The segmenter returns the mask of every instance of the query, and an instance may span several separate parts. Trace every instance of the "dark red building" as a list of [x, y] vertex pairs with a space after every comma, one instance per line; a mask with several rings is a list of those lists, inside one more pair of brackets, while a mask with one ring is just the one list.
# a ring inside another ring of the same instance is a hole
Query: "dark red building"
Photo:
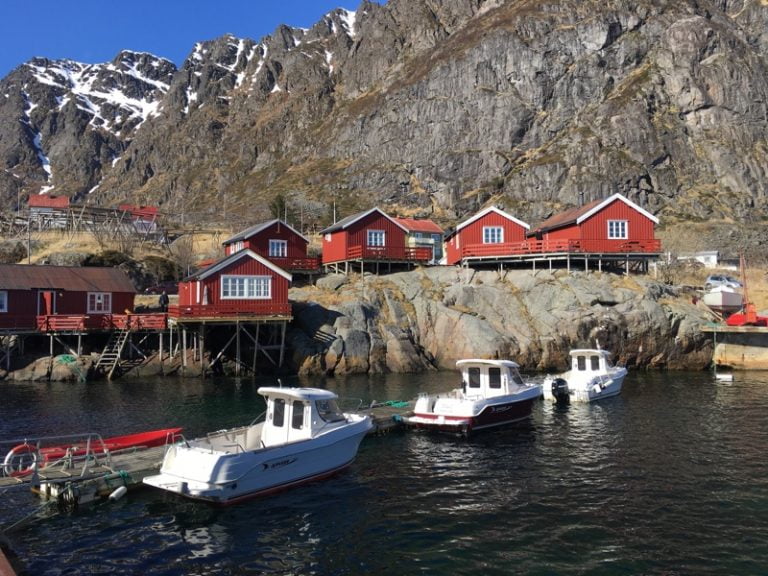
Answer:
[[553, 216], [540, 224], [528, 234], [532, 251], [547, 252], [616, 253], [659, 253], [661, 248], [659, 240], [655, 238], [655, 227], [659, 222], [657, 218], [620, 194], [615, 194], [606, 199], [600, 199]]
[[390, 217], [378, 208], [373, 209], [347, 217], [322, 231], [323, 238], [322, 261], [325, 265], [345, 262], [373, 260], [384, 262], [427, 263], [432, 257], [431, 249], [424, 247], [412, 247], [407, 245], [408, 229], [395, 219]]
[[445, 244], [446, 264], [451, 265], [458, 264], [466, 257], [503, 257], [520, 251], [530, 226], [499, 208], [492, 206], [481, 211], [458, 225], [445, 237]]
[[[70, 324], [80, 329], [105, 328], [111, 326], [113, 313], [122, 314], [133, 309], [135, 289], [129, 278], [119, 268], [49, 266], [8, 264], [0, 266], [0, 328], [7, 330], [55, 330], [59, 320], [59, 326]], [[75, 318], [76, 323], [67, 322]]]
[[169, 316], [174, 317], [225, 318], [236, 318], [260, 316], [291, 316], [291, 308], [288, 298], [288, 292], [292, 276], [269, 260], [246, 247], [227, 256], [179, 283], [178, 305], [169, 306]]
[[319, 258], [308, 256], [308, 250], [309, 240], [289, 225], [277, 218], [254, 226], [229, 238], [223, 242], [225, 255], [229, 255], [244, 249], [248, 249], [266, 258], [284, 270], [291, 272], [312, 271], [319, 269], [320, 263]]

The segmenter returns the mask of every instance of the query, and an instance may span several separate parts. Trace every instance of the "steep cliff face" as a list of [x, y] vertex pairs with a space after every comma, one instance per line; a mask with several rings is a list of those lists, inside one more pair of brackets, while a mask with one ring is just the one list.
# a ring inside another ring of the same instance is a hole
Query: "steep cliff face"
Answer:
[[318, 282], [318, 287], [292, 290], [295, 320], [289, 339], [296, 368], [300, 373], [317, 374], [416, 372], [437, 368], [452, 369], [459, 358], [512, 358], [529, 371], [554, 371], [566, 369], [570, 348], [600, 346], [613, 352], [616, 360], [629, 366], [648, 368], [704, 369], [712, 358], [712, 340], [699, 329], [711, 318], [705, 308], [696, 306], [683, 291], [646, 279], [591, 273], [509, 271], [503, 274], [444, 268], [431, 269], [349, 281], [330, 277]]
[[[391, 0], [383, 5], [365, 1], [354, 12], [338, 9], [307, 30], [283, 26], [259, 41], [226, 37], [198, 44], [179, 70], [161, 59], [124, 52], [108, 67], [32, 61], [1, 81], [0, 120], [0, 191], [7, 199], [53, 186], [54, 193], [89, 194], [93, 201], [107, 204], [124, 199], [162, 204], [167, 211], [197, 213], [207, 218], [239, 218], [250, 223], [268, 215], [267, 203], [280, 193], [296, 206], [308, 206], [320, 225], [330, 222], [334, 201], [341, 216], [377, 204], [404, 212], [429, 214], [449, 225], [488, 202], [502, 203], [531, 223], [562, 207], [620, 192], [662, 217], [764, 219], [768, 153], [768, 4], [763, 0], [686, 0], [657, 2], [620, 0]], [[107, 103], [106, 94], [124, 93], [131, 103]]]

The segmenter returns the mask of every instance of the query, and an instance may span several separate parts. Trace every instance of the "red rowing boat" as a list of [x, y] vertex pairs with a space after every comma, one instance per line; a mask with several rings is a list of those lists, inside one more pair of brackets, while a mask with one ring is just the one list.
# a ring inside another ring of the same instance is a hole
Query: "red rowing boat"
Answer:
[[182, 427], [163, 429], [113, 437], [104, 439], [97, 435], [87, 435], [79, 436], [74, 442], [49, 446], [43, 446], [38, 442], [25, 442], [14, 447], [6, 454], [3, 464], [3, 470], [6, 476], [25, 476], [33, 471], [35, 464], [40, 468], [53, 464], [65, 458], [80, 457], [90, 454], [108, 453], [129, 449], [147, 448], [160, 446], [173, 443], [181, 436]]

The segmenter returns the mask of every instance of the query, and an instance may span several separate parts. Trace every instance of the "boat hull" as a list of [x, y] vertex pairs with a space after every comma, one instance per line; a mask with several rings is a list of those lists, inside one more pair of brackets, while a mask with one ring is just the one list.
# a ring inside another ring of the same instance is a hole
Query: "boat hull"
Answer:
[[737, 291], [719, 290], [713, 290], [704, 294], [702, 300], [709, 308], [717, 312], [724, 313], [730, 313], [737, 312], [743, 308], [743, 295]]
[[[565, 380], [568, 384], [569, 401], [584, 402], [591, 402], [619, 395], [621, 393], [623, 382], [627, 373], [626, 369], [621, 369], [610, 375], [597, 376], [586, 382], [574, 382], [570, 380], [567, 374], [557, 377]], [[551, 384], [555, 378], [548, 378], [543, 387], [544, 398], [550, 400], [558, 400], [552, 395]]]
[[228, 505], [290, 488], [307, 482], [314, 481], [333, 475], [349, 466], [355, 459], [360, 443], [372, 426], [371, 420], [367, 418], [329, 432], [321, 437], [245, 452], [226, 453], [208, 450], [191, 442], [174, 445], [166, 455], [160, 474], [144, 478], [145, 483], [190, 499], [205, 501], [221, 505]]
[[452, 410], [448, 409], [442, 410], [440, 405], [436, 403], [434, 411], [419, 410], [418, 402], [412, 417], [405, 418], [406, 424], [415, 428], [441, 432], [456, 433], [467, 435], [477, 431], [517, 423], [530, 417], [534, 403], [541, 395], [540, 387], [532, 387], [531, 389], [514, 395], [493, 398], [480, 402], [470, 402], [456, 403], [464, 405]]

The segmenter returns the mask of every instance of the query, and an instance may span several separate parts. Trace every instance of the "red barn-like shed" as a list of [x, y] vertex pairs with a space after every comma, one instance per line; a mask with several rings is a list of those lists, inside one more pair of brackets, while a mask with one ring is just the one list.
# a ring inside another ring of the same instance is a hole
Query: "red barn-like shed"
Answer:
[[8, 330], [18, 329], [23, 330], [40, 328], [42, 330], [55, 329], [56, 320], [69, 316], [80, 316], [81, 320], [77, 325], [81, 328], [95, 328], [106, 327], [111, 323], [104, 320], [114, 313], [123, 314], [126, 309], [131, 310], [134, 304], [135, 289], [129, 278], [119, 268], [89, 267], [73, 267], [12, 264], [14, 265], [0, 265], [0, 328]]
[[430, 249], [423, 247], [409, 247], [406, 240], [408, 229], [376, 207], [367, 211], [347, 217], [322, 231], [323, 239], [322, 259], [323, 265], [349, 261], [373, 260], [395, 262], [428, 262], [432, 255]]
[[233, 253], [179, 283], [178, 306], [169, 307], [169, 316], [192, 316], [204, 318], [271, 316], [291, 316], [291, 307], [287, 297], [292, 276], [262, 256], [249, 249], [244, 249]]
[[492, 205], [456, 226], [454, 230], [446, 236], [445, 243], [446, 264], [451, 265], [459, 264], [464, 257], [501, 257], [514, 253], [519, 253], [524, 243], [526, 234], [531, 226]]
[[223, 242], [225, 254], [230, 255], [244, 249], [248, 249], [266, 258], [284, 270], [292, 272], [317, 270], [320, 264], [319, 259], [308, 256], [308, 250], [309, 240], [293, 228], [281, 220], [275, 219], [264, 223], [256, 225], [229, 238]]
[[656, 253], [660, 251], [660, 241], [655, 238], [655, 227], [659, 222], [657, 218], [619, 193], [606, 198], [598, 200], [553, 216], [540, 224], [528, 235], [538, 241], [538, 250], [544, 252], [570, 251], [592, 253]]

